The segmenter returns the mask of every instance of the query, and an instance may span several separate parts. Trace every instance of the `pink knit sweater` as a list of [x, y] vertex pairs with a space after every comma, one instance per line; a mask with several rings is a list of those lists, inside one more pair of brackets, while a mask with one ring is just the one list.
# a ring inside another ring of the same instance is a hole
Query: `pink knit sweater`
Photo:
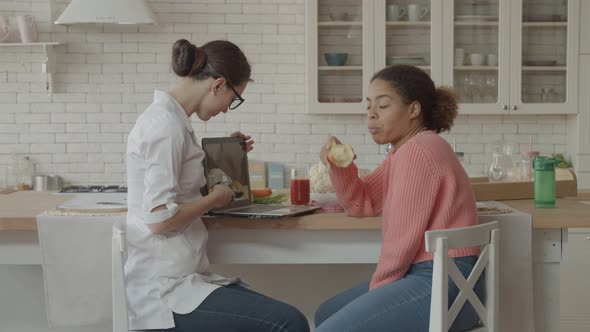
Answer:
[[[392, 150], [385, 160], [372, 173], [362, 180], [358, 176], [358, 168], [353, 164], [346, 168], [331, 167], [330, 176], [339, 200], [350, 216], [360, 217], [382, 215], [382, 246], [378, 264], [369, 288], [373, 289], [402, 278], [413, 264], [432, 259], [432, 254], [425, 252], [424, 232], [428, 230], [445, 229], [475, 225], [477, 221], [477, 211], [474, 197], [468, 177], [449, 144], [433, 131], [424, 131], [414, 136], [397, 150]], [[479, 254], [478, 247], [449, 251], [450, 257], [459, 257]]]

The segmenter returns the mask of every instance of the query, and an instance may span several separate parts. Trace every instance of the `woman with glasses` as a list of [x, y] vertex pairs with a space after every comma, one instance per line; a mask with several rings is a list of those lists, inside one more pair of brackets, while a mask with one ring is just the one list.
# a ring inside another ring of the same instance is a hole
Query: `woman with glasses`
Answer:
[[[193, 114], [203, 121], [237, 108], [245, 101], [241, 96], [250, 80], [251, 68], [243, 52], [233, 43], [226, 41], [212, 41], [198, 48], [186, 40], [179, 40], [174, 44], [172, 54], [172, 68], [180, 78], [177, 84], [168, 92], [156, 90], [154, 101], [139, 117], [129, 135], [127, 147], [128, 211], [126, 226], [128, 256], [125, 267], [130, 330], [173, 329], [178, 332], [209, 331], [269, 331], [308, 332], [309, 328], [306, 318], [296, 308], [249, 290], [239, 278], [224, 277], [210, 272], [206, 251], [207, 231], [200, 217], [210, 209], [225, 206], [233, 197], [233, 192], [227, 185], [217, 184], [204, 198], [199, 191], [207, 183], [202, 164], [205, 154], [198, 143], [189, 119]], [[253, 140], [237, 131], [232, 136], [245, 138], [248, 151], [252, 150]]]

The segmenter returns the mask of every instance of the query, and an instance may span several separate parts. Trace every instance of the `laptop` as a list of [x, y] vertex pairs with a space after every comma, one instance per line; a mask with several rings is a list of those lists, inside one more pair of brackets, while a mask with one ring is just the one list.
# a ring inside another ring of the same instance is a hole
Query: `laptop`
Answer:
[[208, 185], [202, 191], [203, 195], [207, 194], [214, 185], [223, 184], [227, 185], [234, 191], [234, 199], [224, 207], [210, 210], [208, 214], [255, 218], [279, 218], [309, 214], [321, 208], [316, 206], [301, 206], [253, 204], [253, 197], [251, 193], [247, 154], [246, 149], [246, 142], [242, 138], [230, 137], [223, 137], [219, 138], [202, 138], [202, 147], [206, 154], [204, 161], [204, 167]]

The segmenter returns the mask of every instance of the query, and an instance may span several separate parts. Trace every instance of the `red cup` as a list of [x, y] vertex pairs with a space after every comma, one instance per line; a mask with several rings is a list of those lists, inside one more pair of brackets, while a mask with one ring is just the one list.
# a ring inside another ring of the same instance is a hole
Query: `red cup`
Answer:
[[291, 180], [291, 185], [290, 189], [291, 199], [291, 205], [306, 205], [310, 203], [310, 182], [309, 178], [295, 178]]
[[310, 202], [310, 183], [308, 171], [297, 171], [294, 167], [291, 171], [291, 184], [290, 188], [291, 198], [291, 205], [308, 205]]

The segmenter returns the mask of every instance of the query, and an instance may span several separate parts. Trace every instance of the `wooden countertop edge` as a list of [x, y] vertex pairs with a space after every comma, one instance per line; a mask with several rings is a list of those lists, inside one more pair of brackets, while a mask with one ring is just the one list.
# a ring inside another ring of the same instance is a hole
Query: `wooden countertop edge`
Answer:
[[[310, 220], [305, 217], [299, 217], [284, 219], [258, 219], [236, 218], [202, 218], [208, 230], [236, 229], [253, 230], [259, 229], [308, 230], [373, 230], [381, 228], [381, 217], [376, 217], [356, 218], [345, 216], [344, 214], [330, 215], [321, 214]], [[552, 218], [539, 218], [533, 220], [533, 229], [540, 229], [583, 228], [590, 228], [590, 222], [582, 222], [578, 220], [568, 221], [567, 219], [557, 222]], [[37, 224], [35, 218], [2, 218], [0, 221], [0, 231], [37, 231]]]
[[[311, 215], [282, 219], [215, 218], [206, 217], [202, 219], [209, 230], [232, 229], [285, 229], [308, 230], [372, 230], [381, 228], [381, 216], [360, 218], [349, 217], [344, 213], [317, 213]], [[534, 209], [530, 200], [515, 200], [511, 201], [501, 201], [515, 209], [533, 215], [533, 229], [586, 228], [590, 228], [590, 215], [581, 215], [579, 210], [572, 216], [565, 214], [561, 211], [550, 209]], [[0, 218], [0, 231], [37, 231], [36, 217], [27, 216], [9, 216]], [[577, 200], [590, 200], [590, 191], [581, 191], [578, 196], [558, 199], [569, 201], [566, 205]]]
[[37, 231], [37, 224], [35, 218], [19, 218], [15, 217], [13, 218], [9, 217], [7, 218], [0, 218], [0, 231]]

